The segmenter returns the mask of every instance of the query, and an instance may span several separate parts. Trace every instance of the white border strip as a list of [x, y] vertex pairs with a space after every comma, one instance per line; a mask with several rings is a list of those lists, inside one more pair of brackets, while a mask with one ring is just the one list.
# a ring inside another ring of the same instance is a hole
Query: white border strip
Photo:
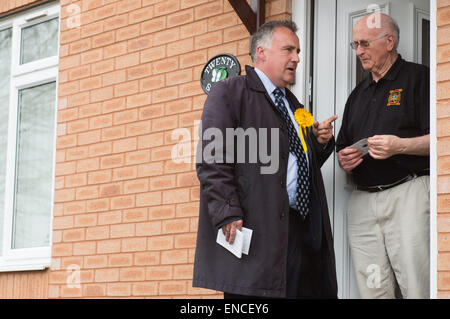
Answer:
[[438, 255], [437, 240], [437, 157], [437, 151], [436, 122], [437, 118], [436, 111], [436, 59], [437, 42], [436, 40], [437, 26], [436, 21], [437, 9], [436, 0], [431, 0], [430, 3], [430, 298], [435, 299], [437, 298], [437, 259]]

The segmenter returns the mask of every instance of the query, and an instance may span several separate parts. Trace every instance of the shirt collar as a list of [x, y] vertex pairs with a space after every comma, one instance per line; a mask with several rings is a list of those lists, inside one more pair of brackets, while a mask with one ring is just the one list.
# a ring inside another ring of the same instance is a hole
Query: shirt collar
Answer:
[[[266, 74], [262, 71], [255, 67], [254, 69], [256, 73], [260, 79], [264, 86], [269, 96], [273, 96], [273, 91], [277, 88], [275, 85]], [[286, 95], [286, 93], [285, 88], [280, 88], [280, 89], [283, 93], [285, 97]]]
[[[396, 60], [392, 66], [390, 68], [383, 78], [379, 79], [382, 80], [395, 80], [397, 77], [402, 65], [403, 65], [404, 61], [400, 54], [398, 54], [398, 56]], [[375, 83], [373, 79], [372, 74], [369, 74], [364, 81], [363, 86], [364, 89], [368, 88], [370, 85]]]

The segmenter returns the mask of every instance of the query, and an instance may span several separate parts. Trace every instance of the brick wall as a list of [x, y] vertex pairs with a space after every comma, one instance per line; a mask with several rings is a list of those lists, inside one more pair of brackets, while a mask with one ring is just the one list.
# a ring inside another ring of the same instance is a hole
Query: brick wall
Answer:
[[437, 190], [438, 194], [437, 203], [438, 219], [437, 223], [438, 237], [438, 298], [450, 298], [450, 0], [437, 0], [437, 50], [436, 56], [437, 62], [437, 109], [437, 152], [438, 160], [437, 167], [438, 181]]
[[[193, 136], [193, 122], [200, 119], [205, 96], [200, 85], [200, 73], [207, 60], [218, 53], [230, 53], [238, 57], [242, 66], [251, 63], [248, 53], [249, 35], [227, 0], [61, 0], [61, 20], [55, 201], [53, 228], [52, 266], [48, 271], [0, 273], [0, 296], [4, 298], [121, 297], [222, 297], [218, 292], [191, 288], [198, 213], [199, 185], [195, 172], [194, 162], [177, 164], [171, 160], [171, 150], [177, 141], [170, 137], [175, 128], [188, 128]], [[266, 1], [266, 15], [269, 19], [290, 18], [291, 0]], [[66, 284], [70, 267], [80, 267], [81, 288], [71, 288]], [[80, 27], [73, 27], [72, 5], [77, 5], [81, 12]], [[0, 8], [7, 11], [31, 1], [16, 1]]]

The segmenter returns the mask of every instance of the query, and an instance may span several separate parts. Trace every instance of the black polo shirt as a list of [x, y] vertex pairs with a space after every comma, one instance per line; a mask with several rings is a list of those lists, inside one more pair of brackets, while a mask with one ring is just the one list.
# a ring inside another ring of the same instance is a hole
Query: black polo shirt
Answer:
[[[336, 143], [337, 152], [363, 138], [371, 137], [375, 135], [395, 135], [402, 138], [423, 136], [429, 133], [429, 69], [425, 66], [405, 61], [400, 55], [396, 61], [384, 77], [377, 82], [373, 80], [371, 74], [364, 80], [359, 83], [348, 98], [345, 108], [342, 125]], [[371, 186], [391, 184], [405, 177], [411, 173], [418, 172], [429, 168], [429, 156], [396, 155], [384, 160], [375, 160], [367, 153], [360, 165], [353, 170], [353, 177], [356, 184], [362, 186]]]

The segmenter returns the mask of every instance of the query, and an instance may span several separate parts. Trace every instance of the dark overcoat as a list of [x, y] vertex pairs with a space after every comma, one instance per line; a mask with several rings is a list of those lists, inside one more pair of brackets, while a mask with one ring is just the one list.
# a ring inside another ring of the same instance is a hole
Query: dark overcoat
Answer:
[[[288, 132], [281, 114], [276, 108], [255, 71], [252, 67], [246, 66], [246, 75], [232, 77], [215, 84], [204, 104], [197, 155], [197, 174], [200, 181], [200, 208], [194, 270], [193, 286], [237, 294], [278, 298], [286, 296], [286, 273], [289, 215], [289, 200], [286, 188], [286, 180], [289, 152]], [[301, 234], [311, 247], [302, 253], [302, 274], [300, 283], [304, 297], [337, 298], [337, 287], [333, 241], [324, 186], [320, 168], [334, 149], [334, 138], [324, 149], [308, 129], [307, 138], [311, 186], [311, 205], [310, 216], [307, 220], [309, 234]], [[221, 223], [234, 217], [242, 217], [244, 226], [253, 230], [249, 254], [238, 258], [215, 242]], [[251, 142], [251, 128], [266, 133], [259, 135], [257, 161], [251, 152], [254, 147], [235, 145], [231, 152], [224, 146], [232, 145], [232, 139], [226, 139], [226, 128], [242, 128]], [[286, 95], [289, 102], [295, 109], [303, 107], [287, 88]], [[278, 159], [278, 169], [274, 172], [262, 174], [262, 168], [275, 163]], [[206, 154], [216, 155], [223, 153], [223, 164], [218, 160], [205, 159]], [[213, 134], [219, 130], [223, 135], [223, 149], [217, 146], [221, 139]], [[261, 150], [270, 155], [271, 162], [260, 156]], [[243, 151], [246, 156], [245, 161], [241, 160]], [[211, 151], [211, 145], [216, 145], [215, 151]], [[262, 146], [266, 141], [268, 151]]]

